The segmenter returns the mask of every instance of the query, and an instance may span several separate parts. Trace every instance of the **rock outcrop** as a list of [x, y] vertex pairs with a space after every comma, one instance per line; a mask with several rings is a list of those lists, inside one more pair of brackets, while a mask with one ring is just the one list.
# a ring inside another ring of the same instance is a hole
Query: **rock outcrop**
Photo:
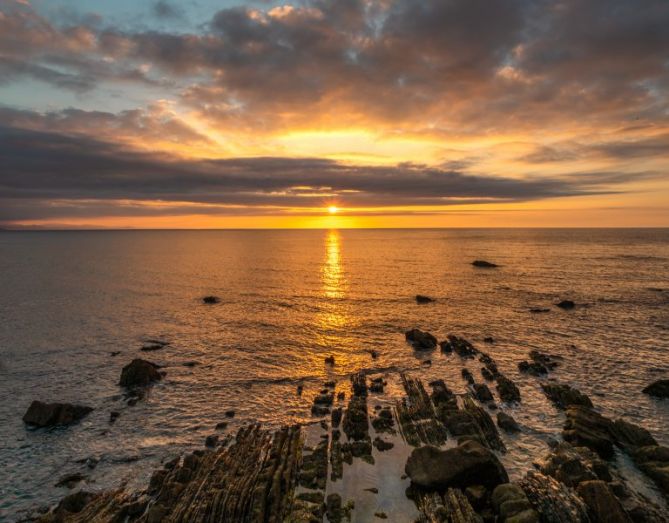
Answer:
[[93, 410], [93, 408], [86, 406], [63, 403], [46, 403], [36, 400], [31, 403], [22, 419], [29, 426], [44, 428], [42, 427], [65, 426], [70, 425], [79, 421]]
[[475, 441], [467, 441], [456, 447], [445, 450], [429, 445], [417, 448], [413, 450], [406, 464], [405, 472], [411, 479], [412, 483], [422, 488], [442, 491], [450, 487], [457, 487], [462, 488], [472, 485], [483, 485], [489, 488], [493, 488], [499, 484], [508, 482], [508, 476], [504, 468], [495, 454], [485, 447]]

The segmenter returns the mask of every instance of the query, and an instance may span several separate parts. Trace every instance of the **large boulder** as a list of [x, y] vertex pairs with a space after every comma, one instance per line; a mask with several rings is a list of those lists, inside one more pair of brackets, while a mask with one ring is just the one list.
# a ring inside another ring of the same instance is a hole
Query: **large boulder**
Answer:
[[643, 393], [656, 397], [661, 398], [669, 398], [669, 379], [662, 379], [664, 380], [659, 380], [649, 385], [642, 390]]
[[41, 427], [64, 426], [77, 422], [93, 410], [93, 408], [86, 406], [63, 403], [46, 403], [35, 400], [31, 404], [23, 417], [23, 421], [30, 426]]
[[669, 497], [669, 448], [657, 445], [651, 445], [636, 449], [632, 455], [635, 462], [641, 470], [645, 472], [658, 486]]
[[623, 508], [621, 504], [615, 496], [606, 482], [599, 480], [583, 481], [578, 485], [577, 490], [578, 495], [584, 500], [588, 508], [588, 512], [592, 521], [604, 523], [631, 523], [632, 521]]
[[492, 488], [499, 484], [508, 482], [508, 475], [502, 464], [493, 452], [474, 441], [469, 440], [454, 448], [443, 450], [430, 445], [414, 449], [411, 454], [405, 466], [405, 471], [414, 484], [427, 489], [438, 490], [445, 490], [450, 487], [463, 488], [473, 485], [481, 485]]
[[433, 335], [428, 332], [422, 331], [418, 329], [414, 328], [406, 332], [405, 335], [406, 340], [411, 343], [414, 349], [421, 350], [427, 350], [434, 349], [437, 345], [437, 339]]
[[124, 387], [131, 387], [146, 386], [153, 382], [161, 380], [162, 376], [158, 370], [159, 366], [148, 361], [139, 358], [133, 360], [130, 364], [126, 365], [122, 370], [121, 376], [119, 384]]

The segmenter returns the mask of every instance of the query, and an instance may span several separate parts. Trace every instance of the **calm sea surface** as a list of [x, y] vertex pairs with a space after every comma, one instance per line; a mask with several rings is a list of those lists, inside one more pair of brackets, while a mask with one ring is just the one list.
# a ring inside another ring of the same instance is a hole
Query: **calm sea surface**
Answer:
[[[332, 230], [328, 231], [0, 232], [0, 519], [12, 520], [26, 508], [52, 503], [68, 491], [53, 486], [65, 473], [82, 472], [89, 476], [84, 488], [101, 489], [127, 482], [140, 487], [161, 460], [200, 446], [229, 408], [237, 412], [227, 432], [253, 420], [271, 425], [311, 421], [310, 404], [324, 379], [338, 379], [341, 390], [348, 390], [347, 375], [363, 368], [389, 374], [390, 392], [379, 401], [391, 401], [401, 393], [395, 373], [403, 369], [428, 379], [443, 378], [456, 393], [466, 391], [460, 373], [462, 362], [455, 356], [415, 352], [405, 343], [403, 332], [413, 326], [428, 330], [441, 339], [450, 333], [462, 335], [496, 359], [502, 371], [517, 382], [523, 396], [522, 404], [509, 410], [525, 428], [503, 459], [513, 476], [521, 474], [546, 448], [546, 440], [559, 436], [564, 418], [542, 395], [537, 378], [519, 375], [516, 365], [532, 349], [561, 354], [566, 361], [551, 377], [572, 384], [588, 394], [603, 413], [643, 424], [662, 444], [669, 445], [669, 402], [653, 400], [639, 392], [647, 383], [669, 375], [669, 230]], [[96, 408], [82, 423], [66, 429], [28, 431], [20, 419], [33, 399], [82, 403]], [[122, 367], [137, 356], [163, 364], [168, 375], [135, 407], [126, 407], [117, 384]], [[151, 354], [139, 351], [147, 338], [161, 338], [171, 345]], [[583, 304], [574, 311], [562, 311], [552, 305], [563, 298]], [[496, 270], [475, 269], [470, 262], [482, 258], [502, 265]], [[420, 293], [436, 298], [435, 304], [417, 305], [413, 296]], [[221, 304], [204, 306], [200, 297], [211, 294], [221, 297]], [[337, 361], [333, 369], [326, 368], [323, 359], [332, 354]], [[115, 424], [109, 424], [109, 412], [122, 412]], [[550, 308], [550, 313], [532, 314], [530, 308]], [[81, 460], [100, 460], [92, 470]], [[296, 395], [297, 383], [304, 383], [303, 396]], [[482, 342], [489, 335], [496, 339], [493, 345]], [[380, 354], [375, 361], [369, 355], [372, 348]]]

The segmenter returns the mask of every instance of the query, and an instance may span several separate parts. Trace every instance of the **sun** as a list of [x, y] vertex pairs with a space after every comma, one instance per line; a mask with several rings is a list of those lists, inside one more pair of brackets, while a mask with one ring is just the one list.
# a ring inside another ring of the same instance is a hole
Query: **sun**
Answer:
[[328, 207], [328, 212], [331, 214], [336, 214], [338, 211], [338, 207], [333, 205], [332, 205]]

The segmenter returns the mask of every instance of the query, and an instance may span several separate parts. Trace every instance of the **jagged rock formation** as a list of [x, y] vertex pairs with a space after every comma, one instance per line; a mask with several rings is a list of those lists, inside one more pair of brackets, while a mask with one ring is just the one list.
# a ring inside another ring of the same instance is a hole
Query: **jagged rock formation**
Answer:
[[439, 445], [444, 443], [447, 438], [445, 427], [436, 418], [435, 408], [421, 381], [410, 377], [405, 374], [401, 374], [401, 378], [407, 397], [397, 402], [396, 407], [401, 432], [405, 440], [412, 446], [423, 444]]

